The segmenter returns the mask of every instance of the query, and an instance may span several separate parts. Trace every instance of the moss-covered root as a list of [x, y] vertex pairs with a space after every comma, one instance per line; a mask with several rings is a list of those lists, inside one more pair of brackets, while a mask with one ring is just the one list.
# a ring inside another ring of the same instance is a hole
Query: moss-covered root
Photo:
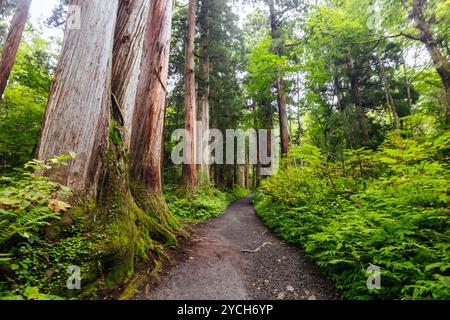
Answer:
[[98, 216], [100, 220], [98, 224], [106, 233], [106, 239], [99, 249], [105, 253], [104, 263], [106, 278], [106, 285], [110, 286], [127, 280], [134, 272], [136, 263], [148, 258], [149, 252], [155, 248], [154, 240], [158, 240], [166, 244], [177, 244], [177, 239], [167, 227], [146, 214], [137, 204], [133, 197], [128, 178], [128, 153], [122, 139], [124, 135], [123, 118], [114, 95], [112, 99], [111, 112], [112, 116], [109, 135], [109, 147], [105, 153], [103, 161], [102, 176], [97, 204]]
[[126, 283], [125, 288], [121, 295], [120, 294], [119, 300], [128, 300], [134, 297], [149, 280], [152, 279], [155, 281], [160, 282], [159, 273], [161, 273], [163, 269], [163, 262], [166, 261], [170, 263], [174, 263], [172, 257], [168, 255], [164, 247], [157, 245], [153, 251], [153, 253], [150, 258], [152, 261], [150, 270], [147, 265], [147, 272], [141, 272], [136, 274]]
[[177, 245], [177, 240], [175, 235], [146, 214], [137, 205], [130, 193], [120, 193], [110, 194], [108, 204], [104, 203], [98, 207], [102, 211], [102, 215], [108, 218], [106, 225], [106, 240], [99, 249], [105, 253], [104, 265], [107, 278], [107, 284], [119, 283], [129, 278], [134, 272], [136, 263], [147, 259], [150, 251], [154, 251], [157, 245], [155, 240], [168, 245]]
[[182, 231], [182, 227], [178, 220], [170, 211], [165, 200], [164, 195], [150, 192], [143, 187], [133, 182], [132, 187], [132, 192], [135, 199], [138, 205], [143, 211], [147, 213], [152, 217], [156, 218], [166, 229], [173, 231]]
[[103, 265], [106, 276], [107, 285], [122, 282], [132, 275], [134, 271], [135, 263], [142, 259], [146, 259], [146, 253], [153, 248], [154, 244], [149, 234], [140, 228], [138, 222], [139, 213], [140, 209], [134, 204], [131, 195], [125, 195], [123, 196], [111, 196], [109, 205], [102, 203], [98, 206], [98, 210], [101, 211], [99, 217], [106, 217], [107, 221], [101, 222], [105, 229], [106, 238], [100, 245], [100, 249], [104, 254]]

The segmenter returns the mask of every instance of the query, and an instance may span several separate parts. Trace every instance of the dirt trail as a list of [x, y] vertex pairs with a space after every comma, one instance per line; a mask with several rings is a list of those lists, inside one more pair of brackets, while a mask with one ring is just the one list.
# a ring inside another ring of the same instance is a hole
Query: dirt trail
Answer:
[[143, 294], [135, 298], [146, 300], [251, 300], [257, 299], [266, 300], [278, 299], [303, 300], [339, 299], [339, 293], [334, 287], [303, 255], [299, 250], [288, 245], [271, 233], [255, 214], [255, 210], [250, 199], [246, 198], [238, 201], [229, 207], [223, 215], [206, 223], [200, 224], [194, 228], [194, 233], [183, 259], [161, 276], [161, 283], [150, 291], [147, 297]]

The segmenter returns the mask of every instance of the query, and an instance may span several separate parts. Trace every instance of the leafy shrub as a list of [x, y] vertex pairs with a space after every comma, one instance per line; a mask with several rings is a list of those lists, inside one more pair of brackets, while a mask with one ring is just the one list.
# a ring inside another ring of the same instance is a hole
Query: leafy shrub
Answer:
[[[0, 194], [0, 249], [6, 253], [0, 253], [0, 299], [57, 299], [57, 296], [44, 294], [39, 290], [44, 290], [48, 292], [62, 290], [67, 277], [67, 267], [71, 264], [85, 264], [86, 276], [97, 266], [89, 266], [94, 260], [91, 252], [97, 252], [94, 247], [95, 241], [100, 235], [95, 238], [85, 232], [84, 227], [80, 227], [80, 223], [73, 221], [63, 227], [64, 238], [51, 240], [43, 232], [44, 227], [55, 226], [61, 215], [66, 213], [71, 206], [66, 202], [71, 195], [70, 189], [36, 174], [26, 171], [21, 171], [16, 176], [0, 178], [1, 185]], [[75, 157], [74, 152], [70, 154], [52, 158], [47, 161], [34, 160], [27, 163], [24, 168], [30, 169], [34, 172], [44, 172], [58, 166], [67, 165], [66, 161]]]
[[187, 193], [181, 190], [175, 191], [169, 189], [166, 193], [166, 198], [170, 209], [174, 214], [183, 219], [189, 221], [204, 221], [221, 214], [227, 207], [230, 203], [236, 199], [233, 195], [226, 193], [214, 188], [202, 188], [204, 189], [199, 189], [194, 193]]
[[231, 195], [232, 195], [234, 199], [241, 199], [246, 197], [249, 196], [250, 192], [249, 190], [242, 187], [236, 187], [231, 191]]
[[[333, 162], [317, 148], [307, 145], [293, 152], [293, 163], [303, 163], [297, 166], [292, 165], [264, 181], [255, 199], [258, 213], [265, 222], [287, 241], [303, 248], [308, 256], [323, 269], [344, 293], [344, 297], [350, 299], [450, 299], [450, 263], [449, 242], [450, 236], [448, 202], [449, 169], [447, 160], [450, 143], [450, 133], [446, 132], [428, 139], [421, 137], [412, 138], [406, 134], [393, 133], [378, 151], [359, 150], [346, 153], [345, 161]], [[369, 290], [366, 284], [368, 276], [365, 270], [373, 264], [381, 268], [382, 286], [380, 290]]]
[[[26, 239], [30, 238], [51, 220], [59, 218], [60, 213], [67, 211], [70, 205], [60, 199], [66, 199], [71, 193], [70, 189], [54, 182], [52, 182], [41, 176], [28, 172], [23, 172], [19, 179], [11, 177], [1, 177], [2, 189], [0, 189], [0, 246], [15, 236], [19, 236]], [[42, 171], [49, 170], [54, 166], [65, 165], [65, 161], [74, 157], [74, 153], [53, 158], [48, 161], [33, 160], [26, 164], [26, 168]]]

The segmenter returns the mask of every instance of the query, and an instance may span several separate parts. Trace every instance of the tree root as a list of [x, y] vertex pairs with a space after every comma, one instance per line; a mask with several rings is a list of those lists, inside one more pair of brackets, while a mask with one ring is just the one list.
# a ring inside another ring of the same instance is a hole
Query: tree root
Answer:
[[267, 242], [265, 242], [265, 243], [254, 250], [241, 250], [241, 252], [248, 253], [256, 253], [260, 252], [263, 248], [269, 245], [277, 245], [277, 243]]

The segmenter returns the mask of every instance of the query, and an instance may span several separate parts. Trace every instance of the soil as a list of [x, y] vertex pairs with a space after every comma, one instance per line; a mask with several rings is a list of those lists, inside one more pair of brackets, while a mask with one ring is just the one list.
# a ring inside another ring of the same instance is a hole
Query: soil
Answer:
[[300, 250], [287, 244], [270, 232], [257, 216], [250, 198], [245, 198], [231, 205], [221, 216], [210, 221], [194, 226], [192, 237], [185, 243], [183, 253], [176, 254], [174, 264], [161, 275], [159, 285], [148, 287], [134, 298], [140, 300], [296, 300], [336, 300], [340, 298], [340, 293], [333, 285], [304, 255]]

